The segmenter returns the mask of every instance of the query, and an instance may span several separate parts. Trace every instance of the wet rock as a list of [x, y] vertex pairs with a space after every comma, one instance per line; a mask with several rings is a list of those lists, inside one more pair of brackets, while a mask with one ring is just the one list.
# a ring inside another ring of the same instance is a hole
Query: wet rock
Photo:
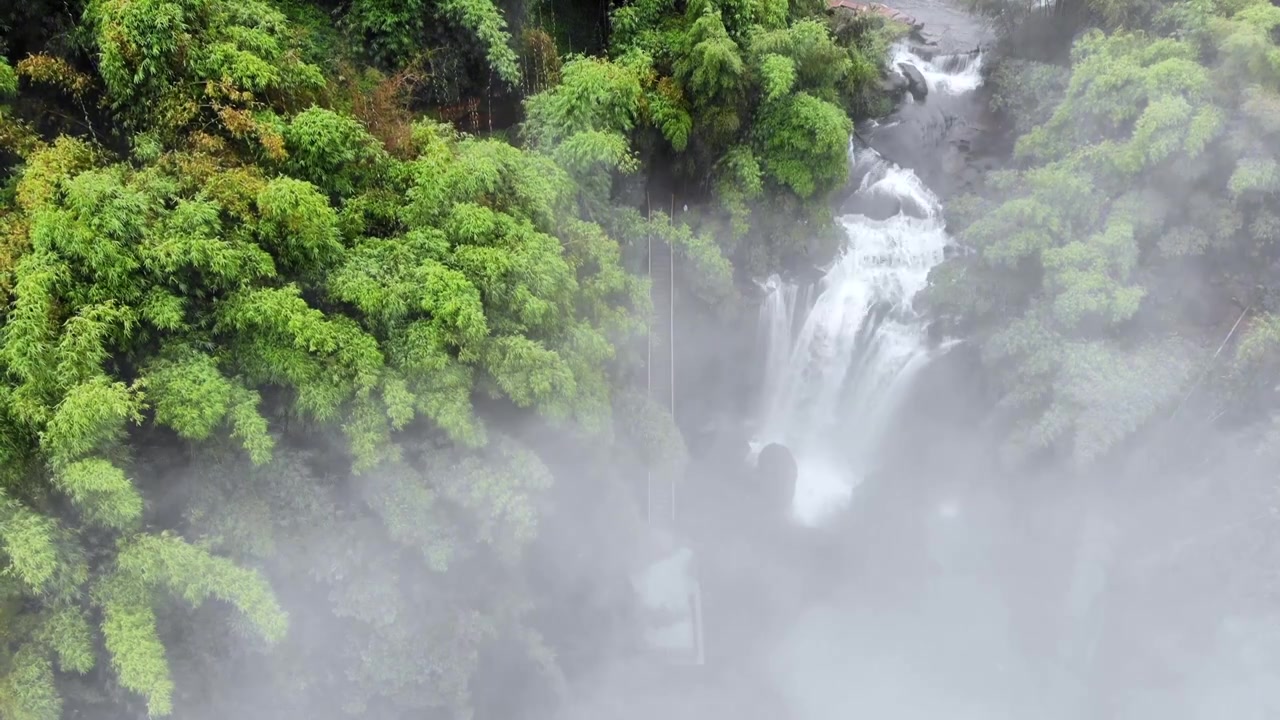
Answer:
[[738, 282], [739, 290], [745, 301], [754, 305], [762, 303], [769, 293], [757, 280], [753, 282]]
[[796, 482], [798, 477], [798, 467], [791, 451], [784, 444], [772, 443], [762, 449], [757, 459], [756, 472], [759, 487], [768, 502], [782, 508], [788, 508], [795, 493]]
[[924, 101], [928, 93], [928, 88], [926, 80], [920, 70], [910, 63], [898, 63], [898, 66], [908, 83], [908, 89], [917, 102]]
[[900, 213], [903, 208], [900, 199], [886, 194], [871, 192], [856, 193], [848, 199], [842, 209], [845, 214], [861, 214], [873, 220], [885, 220]]
[[962, 72], [971, 66], [979, 56], [981, 52], [981, 46], [972, 50], [950, 54], [945, 57], [941, 63], [941, 68], [944, 72], [953, 73]]
[[798, 269], [795, 273], [795, 280], [802, 285], [814, 284], [820, 282], [826, 275], [829, 270], [814, 264], [810, 263]]
[[914, 198], [908, 196], [900, 199], [900, 212], [908, 216], [923, 219], [929, 216], [929, 208], [923, 205]]
[[920, 43], [913, 43], [911, 46], [911, 51], [921, 58], [927, 61], [933, 61], [938, 54], [939, 50], [936, 42], [929, 41]]
[[928, 344], [931, 348], [936, 349], [942, 342], [946, 340], [947, 330], [945, 323], [940, 320], [935, 320], [928, 323], [926, 327], [926, 336]]
[[901, 73], [894, 69], [890, 69], [885, 73], [881, 83], [881, 90], [888, 92], [906, 92], [911, 86], [911, 82]]
[[903, 23], [913, 30], [919, 30], [923, 25], [913, 17], [893, 8], [880, 3], [870, 2], [863, 2], [856, 0], [828, 0], [828, 8], [832, 10], [846, 10], [858, 14], [865, 14], [878, 15], [892, 21]]
[[882, 91], [896, 99], [909, 90], [910, 84], [909, 80], [901, 73], [890, 69], [882, 80], [880, 86]]

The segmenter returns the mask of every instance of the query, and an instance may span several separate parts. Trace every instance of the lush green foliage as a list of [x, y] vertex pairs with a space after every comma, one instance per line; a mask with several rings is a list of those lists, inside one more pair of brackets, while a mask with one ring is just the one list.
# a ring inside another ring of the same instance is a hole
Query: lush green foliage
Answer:
[[[1042, 105], [1009, 95], [1008, 102], [1026, 129], [1014, 154], [1020, 167], [992, 177], [982, 198], [958, 203], [956, 216], [964, 241], [979, 252], [940, 266], [930, 293], [939, 308], [981, 339], [986, 360], [996, 370], [1005, 403], [1034, 419], [1016, 434], [1015, 446], [1022, 451], [1050, 448], [1070, 452], [1079, 463], [1092, 463], [1155, 418], [1166, 417], [1207, 370], [1218, 376], [1230, 363], [1217, 364], [1215, 349], [1228, 337], [1237, 343], [1239, 362], [1256, 366], [1238, 377], [1266, 378], [1256, 370], [1275, 362], [1276, 260], [1276, 115], [1280, 86], [1274, 30], [1280, 26], [1280, 11], [1265, 2], [1190, 2], [1161, 7], [1152, 20], [1162, 33], [1089, 31], [1073, 45], [1069, 81], [1057, 84], [1054, 72], [1031, 65], [1032, 89], [1059, 88], [1041, 97]], [[1248, 318], [1233, 336], [1228, 334], [1242, 314]]]
[[[681, 9], [666, 0], [642, 0], [615, 9], [609, 60], [582, 58], [565, 65], [562, 85], [530, 103], [525, 132], [534, 147], [552, 148], [602, 203], [610, 187], [626, 196], [627, 184], [612, 188], [618, 173], [669, 165], [677, 170], [667, 191], [695, 207], [693, 224], [716, 240], [745, 269], [756, 274], [796, 258], [806, 242], [827, 241], [824, 251], [832, 252], [834, 235], [818, 232], [831, 221], [822, 204], [828, 193], [845, 182], [851, 113], [865, 112], [875, 103], [883, 52], [896, 29], [871, 20], [844, 29], [840, 39], [826, 22], [770, 0], [740, 3], [694, 2]], [[670, 194], [648, 200], [663, 208]], [[566, 109], [588, 107], [592, 111], [575, 116]]]
[[[149, 714], [218, 712], [235, 704], [178, 693], [246, 651], [226, 642], [166, 650], [191, 622], [199, 632], [230, 621], [279, 650], [250, 662], [280, 669], [279, 701], [317, 718], [341, 708], [389, 717], [434, 708], [465, 716], [480, 653], [494, 642], [516, 641], [550, 682], [557, 672], [545, 645], [521, 620], [529, 605], [520, 583], [523, 550], [534, 539], [551, 472], [509, 429], [530, 412], [573, 436], [612, 448], [612, 390], [626, 375], [615, 350], [642, 329], [648, 301], [644, 280], [623, 269], [620, 244], [577, 213], [579, 167], [567, 154], [527, 152], [497, 140], [474, 140], [430, 121], [415, 122], [394, 154], [354, 116], [311, 104], [335, 92], [321, 67], [306, 62], [284, 15], [265, 2], [102, 0], [84, 8], [93, 73], [48, 55], [0, 68], [0, 93], [10, 100], [24, 83], [45, 83], [69, 100], [94, 96], [131, 148], [127, 154], [91, 136], [41, 139], [39, 115], [3, 116], [13, 178], [0, 210], [6, 252], [0, 269], [6, 300], [0, 355], [7, 382], [0, 397], [0, 557], [0, 614], [6, 645], [0, 657], [0, 715], [16, 718], [60, 718], [66, 689], [85, 713], [140, 695]], [[267, 578], [283, 587], [328, 586], [329, 603], [291, 602], [274, 595]], [[305, 632], [324, 623], [342, 650], [308, 657]], [[210, 598], [238, 611], [240, 619], [192, 613]], [[344, 663], [344, 684], [313, 692], [334, 662]], [[90, 674], [102, 662], [113, 672], [103, 695]], [[494, 22], [457, 10], [493, 36]]]
[[[550, 38], [574, 40], [544, 4], [508, 9], [483, 0], [358, 0], [348, 3], [259, 0], [39, 0], [0, 13], [0, 228], [0, 563], [0, 717], [40, 719], [86, 715], [468, 717], [495, 653], [537, 689], [506, 693], [513, 704], [559, 692], [566, 679], [530, 616], [547, 594], [583, 592], [581, 588], [535, 587], [531, 560], [560, 485], [621, 497], [644, 468], [680, 474], [687, 455], [671, 417], [632, 386], [639, 360], [631, 350], [651, 311], [641, 264], [649, 241], [668, 242], [681, 259], [678, 281], [708, 307], [723, 307], [737, 295], [727, 249], [759, 270], [795, 250], [782, 242], [811, 232], [798, 221], [824, 216], [824, 194], [843, 181], [851, 113], [868, 108], [887, 34], [870, 25], [829, 27], [818, 8], [781, 3], [638, 3], [615, 8], [608, 58], [560, 54]], [[421, 112], [497, 86], [508, 99], [527, 92], [519, 146], [461, 134]], [[674, 163], [684, 183], [679, 218], [664, 180], [650, 205], [637, 182]], [[626, 527], [636, 507], [614, 501], [602, 526]]]

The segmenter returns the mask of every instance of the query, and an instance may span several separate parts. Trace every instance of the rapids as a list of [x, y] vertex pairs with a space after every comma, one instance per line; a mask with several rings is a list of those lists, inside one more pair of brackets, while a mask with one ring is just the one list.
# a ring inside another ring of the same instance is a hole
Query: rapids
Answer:
[[[847, 504], [851, 491], [879, 464], [878, 450], [914, 374], [950, 344], [930, 345], [925, 324], [912, 305], [913, 298], [926, 285], [930, 269], [942, 261], [949, 243], [940, 200], [913, 171], [899, 166], [854, 139], [850, 148], [851, 175], [856, 188], [845, 205], [852, 210], [837, 219], [848, 240], [842, 253], [816, 285], [802, 287], [774, 275], [763, 282], [767, 294], [760, 311], [759, 333], [765, 365], [762, 395], [753, 450], [775, 441], [790, 447], [800, 470], [792, 511], [800, 522], [812, 525]], [[919, 67], [930, 88], [926, 104], [934, 98], [969, 94], [981, 85], [981, 54], [940, 55], [928, 60], [904, 44], [896, 48], [894, 60]], [[880, 220], [864, 207], [886, 207], [886, 203], [898, 211]]]

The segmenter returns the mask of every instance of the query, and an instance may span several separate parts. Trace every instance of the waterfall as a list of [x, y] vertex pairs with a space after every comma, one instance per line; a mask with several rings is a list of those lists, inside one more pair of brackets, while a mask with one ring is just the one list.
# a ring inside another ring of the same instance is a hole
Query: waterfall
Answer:
[[[908, 63], [917, 67], [926, 80], [931, 94], [937, 92], [958, 95], [972, 91], [980, 87], [983, 81], [981, 70], [982, 54], [978, 52], [936, 56], [930, 60], [925, 59], [915, 52], [908, 44], [897, 44], [891, 54], [891, 66], [895, 67], [900, 63]], [[911, 103], [911, 98], [909, 94], [905, 100]]]
[[762, 399], [765, 405], [776, 395], [790, 354], [792, 335], [793, 318], [798, 289], [796, 285], [786, 283], [776, 274], [769, 277], [764, 286], [766, 296], [760, 312], [757, 334], [764, 342], [764, 363]]
[[[773, 276], [764, 284], [767, 295], [761, 307], [759, 324], [765, 359], [761, 407], [754, 449], [775, 441], [790, 447], [800, 471], [792, 510], [799, 521], [812, 525], [847, 502], [854, 487], [879, 464], [878, 451], [914, 375], [939, 351], [930, 348], [925, 324], [912, 305], [917, 293], [926, 286], [929, 270], [942, 261], [948, 242], [939, 199], [912, 171], [890, 163], [872, 149], [850, 145], [852, 176], [862, 178], [851, 200], [854, 207], [895, 202], [898, 214], [879, 220], [857, 212], [837, 218], [848, 239], [840, 256], [813, 290], [812, 304], [796, 307], [802, 290]], [[965, 94], [980, 85], [980, 56], [948, 56], [928, 61], [901, 47], [895, 52], [895, 62], [910, 62], [920, 68], [932, 94]]]

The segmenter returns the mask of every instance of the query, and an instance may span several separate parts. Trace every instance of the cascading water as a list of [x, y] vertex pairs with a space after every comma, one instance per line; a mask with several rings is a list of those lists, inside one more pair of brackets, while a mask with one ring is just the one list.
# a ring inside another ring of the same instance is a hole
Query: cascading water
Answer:
[[937, 92], [955, 95], [966, 93], [975, 90], [982, 85], [981, 62], [982, 57], [980, 52], [944, 55], [938, 55], [931, 59], [926, 59], [910, 46], [905, 44], [897, 44], [893, 50], [891, 63], [894, 67], [902, 63], [912, 64], [919, 69], [926, 80], [930, 94]]
[[[843, 253], [814, 289], [812, 306], [796, 304], [803, 291], [775, 276], [765, 284], [767, 295], [761, 309], [760, 327], [765, 354], [763, 397], [755, 448], [774, 442], [785, 444], [796, 457], [799, 473], [793, 511], [800, 521], [812, 525], [846, 502], [859, 481], [877, 466], [880, 443], [914, 374], [937, 352], [928, 342], [927, 329], [911, 301], [926, 284], [929, 270], [942, 261], [948, 243], [939, 200], [912, 171], [889, 162], [871, 148], [850, 146], [853, 174], [862, 178], [852, 200], [856, 205], [896, 203], [897, 213], [882, 220], [857, 211], [837, 219], [848, 237]], [[966, 94], [980, 85], [979, 56], [939, 56], [930, 62], [904, 46], [897, 49], [893, 61], [915, 64], [929, 85], [929, 97]]]

